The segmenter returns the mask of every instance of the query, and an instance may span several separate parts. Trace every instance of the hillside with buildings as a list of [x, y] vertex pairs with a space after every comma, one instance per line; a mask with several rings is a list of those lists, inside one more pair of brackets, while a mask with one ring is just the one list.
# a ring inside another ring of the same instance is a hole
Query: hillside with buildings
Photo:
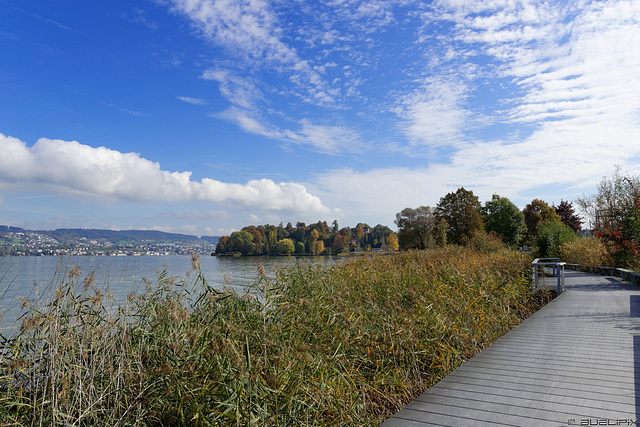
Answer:
[[215, 236], [206, 236], [200, 237], [189, 235], [147, 230], [133, 230], [123, 231], [88, 229], [60, 229], [48, 231], [35, 231], [9, 226], [0, 226], [0, 256], [45, 256], [68, 255], [102, 255], [106, 256], [147, 255], [175, 255], [188, 254], [193, 251], [202, 254], [210, 254], [214, 251], [219, 238]]

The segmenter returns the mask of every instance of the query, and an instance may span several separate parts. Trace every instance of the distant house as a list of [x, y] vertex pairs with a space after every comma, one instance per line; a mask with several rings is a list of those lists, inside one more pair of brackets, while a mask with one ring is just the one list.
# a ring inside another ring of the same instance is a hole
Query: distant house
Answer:
[[384, 252], [389, 251], [391, 250], [389, 246], [383, 241], [384, 242], [380, 243], [372, 248], [372, 252]]

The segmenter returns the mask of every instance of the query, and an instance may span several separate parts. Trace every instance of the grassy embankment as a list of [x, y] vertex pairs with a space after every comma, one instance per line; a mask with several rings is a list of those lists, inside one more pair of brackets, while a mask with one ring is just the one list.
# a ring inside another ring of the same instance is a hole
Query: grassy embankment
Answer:
[[280, 272], [276, 280], [262, 276], [250, 295], [240, 296], [210, 289], [196, 268], [190, 279], [177, 280], [161, 274], [144, 295], [130, 298], [125, 306], [114, 308], [90, 278], [79, 284], [76, 270], [54, 292], [55, 299], [37, 308], [31, 307], [22, 321], [21, 335], [0, 345], [0, 425], [327, 425], [376, 425], [540, 307], [540, 298], [529, 295], [530, 258], [523, 254], [505, 249], [485, 254], [469, 248], [449, 247], [438, 250], [353, 259], [330, 268], [304, 264]]

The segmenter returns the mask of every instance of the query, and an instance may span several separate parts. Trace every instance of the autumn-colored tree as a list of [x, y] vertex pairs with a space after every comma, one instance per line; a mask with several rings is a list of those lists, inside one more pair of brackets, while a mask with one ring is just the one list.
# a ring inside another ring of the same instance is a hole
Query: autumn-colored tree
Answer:
[[325, 249], [324, 242], [325, 241], [319, 240], [315, 243], [315, 254], [318, 255], [323, 253]]
[[264, 227], [247, 226], [242, 229], [242, 231], [245, 231], [251, 234], [252, 238], [252, 246], [250, 252], [251, 255], [260, 255], [264, 254], [265, 249], [266, 237], [264, 234]]
[[590, 217], [593, 223], [596, 236], [600, 237], [605, 244], [609, 256], [617, 267], [640, 268], [640, 177], [622, 175], [618, 167], [611, 178], [603, 178], [597, 188], [597, 194], [590, 196], [586, 196], [578, 200], [580, 206]]
[[277, 244], [278, 240], [277, 237], [277, 230], [274, 226], [273, 229], [269, 230], [268, 235], [268, 253], [272, 255], [276, 253], [277, 249]]
[[439, 220], [441, 218], [445, 219], [448, 225], [447, 234], [447, 242], [455, 244], [465, 244], [479, 230], [483, 229], [483, 222], [481, 212], [481, 205], [478, 197], [474, 195], [472, 191], [460, 187], [456, 192], [449, 193], [441, 198], [434, 212]]
[[229, 236], [222, 236], [219, 240], [216, 247], [215, 254], [219, 255], [223, 254], [227, 252], [227, 245], [230, 238]]
[[554, 208], [548, 205], [544, 200], [534, 199], [530, 204], [526, 205], [523, 211], [525, 222], [527, 228], [526, 241], [531, 242], [534, 240], [540, 226], [543, 222], [554, 221], [562, 222], [560, 216], [556, 213]]
[[309, 251], [312, 255], [317, 255], [316, 248], [316, 244], [318, 240], [319, 236], [318, 230], [314, 229], [310, 232], [308, 241]]
[[342, 234], [338, 233], [340, 234], [335, 235], [332, 247], [334, 253], [339, 253], [347, 251], [350, 241], [350, 236], [346, 234]]
[[386, 242], [389, 247], [392, 251], [396, 251], [399, 249], [399, 245], [398, 236], [396, 233], [392, 233], [386, 238]]

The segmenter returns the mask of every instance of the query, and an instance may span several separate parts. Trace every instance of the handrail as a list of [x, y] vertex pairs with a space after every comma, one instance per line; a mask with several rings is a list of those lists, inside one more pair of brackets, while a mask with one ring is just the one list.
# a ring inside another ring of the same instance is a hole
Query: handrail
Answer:
[[556, 284], [557, 295], [559, 295], [565, 290], [564, 269], [566, 262], [560, 262], [560, 258], [536, 258], [532, 263], [533, 270], [532, 285], [532, 292], [536, 292], [538, 287], [538, 283], [540, 276], [540, 271], [546, 266], [552, 266], [552, 277], [557, 277], [557, 286]]

